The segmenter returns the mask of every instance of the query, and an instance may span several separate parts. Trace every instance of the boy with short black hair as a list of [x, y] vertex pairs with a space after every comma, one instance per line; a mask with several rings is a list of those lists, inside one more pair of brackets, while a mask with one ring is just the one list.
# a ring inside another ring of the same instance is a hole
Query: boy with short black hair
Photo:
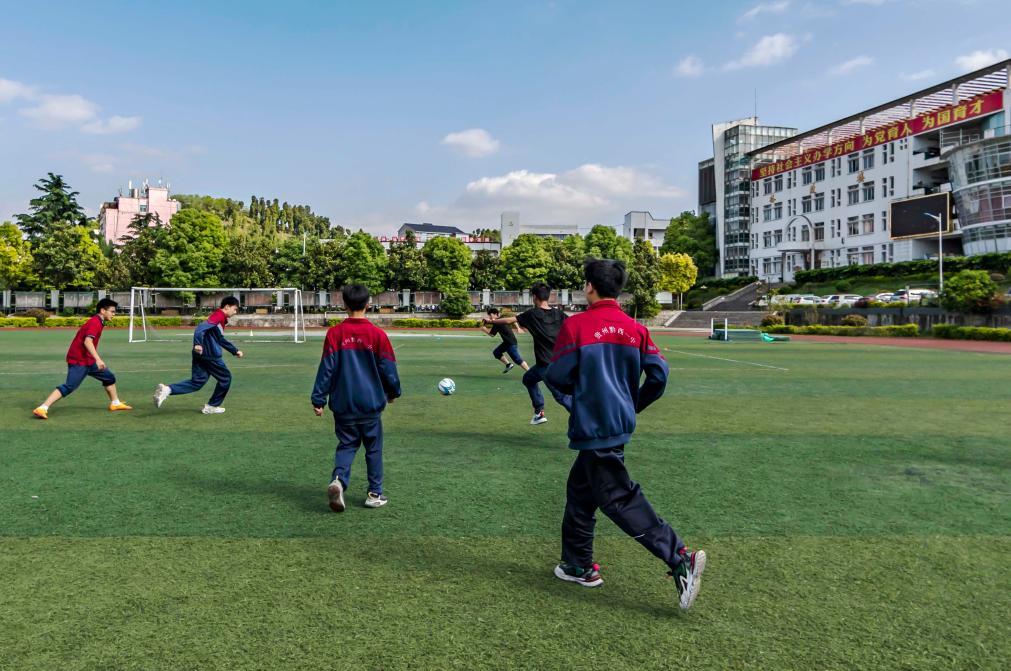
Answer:
[[225, 409], [221, 406], [230, 388], [232, 376], [222, 356], [224, 350], [241, 359], [245, 354], [224, 337], [223, 326], [239, 311], [239, 302], [237, 298], [230, 296], [222, 300], [219, 308], [210, 315], [207, 320], [196, 327], [193, 337], [191, 372], [191, 378], [171, 385], [159, 384], [154, 393], [154, 404], [159, 409], [170, 395], [180, 395], [192, 393], [201, 389], [211, 376], [215, 379], [216, 385], [211, 397], [201, 410], [202, 414], [209, 415], [225, 413]]
[[90, 376], [101, 382], [110, 400], [109, 410], [113, 412], [131, 410], [131, 406], [119, 401], [115, 376], [98, 353], [98, 344], [105, 326], [116, 314], [118, 303], [110, 298], [103, 298], [97, 304], [96, 313], [79, 328], [68, 350], [66, 357], [68, 368], [66, 381], [55, 389], [44, 402], [33, 410], [33, 416], [47, 421], [49, 408], [60, 399], [70, 394], [79, 387], [85, 377]]
[[[494, 307], [490, 307], [486, 310], [488, 317], [482, 321], [481, 331], [492, 337], [498, 334], [503, 342], [493, 350], [493, 357], [503, 363], [505, 367], [502, 373], [507, 373], [517, 365], [521, 366], [525, 371], [529, 370], [529, 366], [523, 359], [518, 350], [516, 335], [512, 326], [492, 323], [488, 320], [500, 318], [500, 309]], [[507, 359], [507, 354], [511, 358], [512, 362]]]
[[371, 300], [368, 289], [359, 283], [343, 287], [342, 294], [349, 317], [327, 331], [311, 399], [315, 414], [321, 417], [327, 404], [333, 412], [337, 439], [332, 478], [327, 490], [330, 509], [342, 513], [346, 507], [344, 495], [349, 483], [351, 466], [359, 447], [364, 445], [369, 488], [364, 504], [370, 508], [378, 508], [389, 503], [383, 492], [383, 431], [381, 415], [386, 406], [402, 394], [394, 353], [387, 334], [364, 317]]
[[527, 370], [522, 379], [530, 397], [534, 413], [529, 424], [538, 425], [547, 422], [544, 410], [544, 399], [539, 387], [539, 382], [543, 381], [557, 402], [567, 410], [571, 409], [571, 397], [561, 392], [545, 379], [544, 375], [551, 361], [551, 355], [555, 340], [567, 316], [561, 308], [551, 307], [549, 302], [551, 289], [547, 284], [541, 282], [533, 285], [530, 290], [535, 306], [514, 317], [502, 317], [486, 320], [489, 324], [502, 325], [517, 323], [529, 332], [534, 342], [535, 365]]
[[[657, 515], [638, 484], [631, 480], [624, 464], [624, 449], [636, 427], [636, 415], [662, 396], [668, 377], [668, 367], [646, 328], [624, 314], [616, 300], [628, 277], [623, 262], [608, 259], [587, 261], [584, 272], [589, 309], [564, 323], [557, 339], [546, 381], [574, 398], [568, 429], [569, 447], [579, 451], [568, 478], [566, 502], [562, 528], [562, 557], [553, 572], [558, 578], [592, 588], [604, 583], [593, 559], [595, 512], [599, 508], [619, 527], [664, 562], [675, 579], [681, 609], [689, 609], [697, 596], [706, 560], [705, 551], [689, 551], [670, 525]], [[645, 374], [645, 382], [639, 387], [641, 375]]]

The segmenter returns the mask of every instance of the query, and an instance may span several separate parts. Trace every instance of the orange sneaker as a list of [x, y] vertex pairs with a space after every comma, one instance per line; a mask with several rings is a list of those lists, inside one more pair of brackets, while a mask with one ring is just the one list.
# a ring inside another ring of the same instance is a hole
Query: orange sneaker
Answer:
[[115, 412], [120, 411], [132, 410], [132, 407], [122, 402], [118, 402], [116, 403], [111, 403], [109, 406], [109, 411]]
[[48, 420], [48, 409], [40, 407], [33, 410], [33, 414], [36, 418], [44, 420]]

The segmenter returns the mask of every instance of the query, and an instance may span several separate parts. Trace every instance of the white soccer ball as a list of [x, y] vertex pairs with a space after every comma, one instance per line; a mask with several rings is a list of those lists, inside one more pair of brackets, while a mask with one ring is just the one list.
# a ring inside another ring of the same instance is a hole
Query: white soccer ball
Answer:
[[455, 392], [456, 388], [455, 382], [449, 378], [445, 378], [440, 380], [437, 386], [440, 393], [447, 396], [452, 394]]

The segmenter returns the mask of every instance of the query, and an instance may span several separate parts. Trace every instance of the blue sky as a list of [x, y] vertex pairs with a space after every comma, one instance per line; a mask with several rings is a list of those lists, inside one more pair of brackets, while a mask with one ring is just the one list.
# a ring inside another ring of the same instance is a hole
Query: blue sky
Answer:
[[0, 24], [0, 220], [25, 210], [35, 180], [50, 171], [64, 174], [91, 214], [130, 180], [164, 178], [175, 191], [247, 199], [254, 193], [306, 204], [344, 226], [391, 234], [403, 221], [428, 221], [473, 228], [497, 226], [502, 209], [517, 209], [528, 223], [619, 224], [625, 211], [644, 208], [663, 218], [695, 206], [697, 161], [711, 155], [711, 123], [751, 115], [756, 89], [762, 122], [808, 129], [956, 75], [1011, 51], [1011, 25], [1006, 4], [998, 0], [855, 0], [735, 2], [451, 2], [176, 2], [5, 3]]

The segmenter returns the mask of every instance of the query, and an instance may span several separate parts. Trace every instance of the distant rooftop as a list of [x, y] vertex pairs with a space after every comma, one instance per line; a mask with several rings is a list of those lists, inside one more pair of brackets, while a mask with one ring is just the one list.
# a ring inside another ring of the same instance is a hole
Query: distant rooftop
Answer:
[[411, 230], [417, 233], [438, 233], [450, 235], [468, 235], [463, 231], [457, 227], [449, 226], [442, 226], [429, 223], [414, 224], [405, 222], [401, 228]]

